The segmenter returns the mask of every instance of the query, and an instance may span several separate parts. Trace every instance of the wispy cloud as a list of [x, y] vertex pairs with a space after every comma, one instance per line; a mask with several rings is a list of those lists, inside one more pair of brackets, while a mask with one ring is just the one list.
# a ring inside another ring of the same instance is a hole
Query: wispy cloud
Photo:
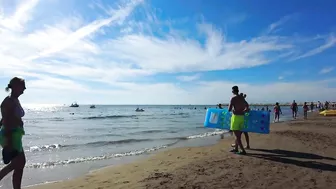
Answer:
[[266, 31], [267, 34], [275, 33], [281, 29], [280, 26], [281, 26], [290, 20], [293, 16], [294, 15], [289, 15], [282, 17], [282, 18], [275, 22], [269, 25], [269, 26]]
[[334, 47], [336, 43], [336, 39], [334, 35], [330, 35], [332, 36], [328, 37], [323, 45], [319, 46], [316, 48], [312, 49], [305, 53], [301, 55], [291, 59], [292, 61], [313, 56], [322, 52], [330, 48]]
[[333, 71], [334, 69], [334, 67], [326, 67], [328, 68], [323, 68], [322, 71], [321, 69], [319, 73], [321, 74], [325, 74]]
[[[39, 0], [26, 0], [17, 6], [16, 10], [13, 15], [9, 16], [10, 17], [5, 17], [5, 15], [0, 15], [0, 26], [4, 27], [4, 28], [16, 31], [21, 31], [24, 29], [24, 25], [32, 18], [32, 13], [34, 8], [39, 2]], [[4, 19], [1, 19], [1, 17], [4, 17]]]
[[50, 47], [41, 51], [38, 56], [28, 58], [28, 60], [30, 60], [41, 57], [46, 56], [50, 54], [58, 52], [63, 50], [70, 46], [74, 45], [76, 43], [80, 40], [88, 36], [105, 26], [109, 26], [114, 23], [114, 24], [122, 22], [127, 18], [138, 4], [142, 2], [143, 1], [138, 0], [134, 0], [123, 6], [121, 5], [120, 4], [118, 9], [112, 9], [108, 12], [110, 12], [110, 17], [103, 19], [94, 20], [94, 21], [86, 25], [85, 25], [73, 32], [68, 34], [63, 40], [57, 42]]
[[194, 81], [200, 79], [201, 75], [202, 74], [195, 74], [191, 75], [187, 75], [179, 76], [177, 78], [178, 80], [187, 82]]

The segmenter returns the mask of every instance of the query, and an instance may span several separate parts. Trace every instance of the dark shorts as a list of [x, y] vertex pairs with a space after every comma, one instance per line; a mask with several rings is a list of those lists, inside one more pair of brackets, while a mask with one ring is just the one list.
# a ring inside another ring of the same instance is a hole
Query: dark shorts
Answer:
[[8, 164], [16, 157], [21, 153], [16, 150], [8, 150], [8, 148], [3, 148], [2, 151], [3, 160], [4, 164]]

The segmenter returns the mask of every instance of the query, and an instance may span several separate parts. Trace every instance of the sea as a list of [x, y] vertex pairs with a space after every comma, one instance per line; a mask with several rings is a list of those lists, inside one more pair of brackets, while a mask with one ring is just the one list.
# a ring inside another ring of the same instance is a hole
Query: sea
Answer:
[[[104, 167], [118, 165], [131, 162], [162, 150], [177, 147], [211, 145], [221, 139], [218, 135], [229, 132], [225, 130], [203, 128], [204, 119], [207, 108], [215, 108], [215, 105], [144, 105], [140, 106], [124, 105], [98, 105], [92, 110], [89, 105], [81, 105], [76, 108], [65, 105], [22, 105], [26, 112], [24, 119], [25, 134], [23, 139], [24, 149], [27, 161], [23, 181], [23, 186], [28, 186], [73, 178]], [[284, 121], [291, 119], [290, 107], [282, 107], [283, 114], [279, 120]], [[11, 188], [11, 173], [0, 182], [0, 188]], [[135, 112], [136, 108], [144, 109], [144, 112]], [[263, 107], [251, 107], [256, 110]], [[0, 167], [4, 166], [1, 160]]]

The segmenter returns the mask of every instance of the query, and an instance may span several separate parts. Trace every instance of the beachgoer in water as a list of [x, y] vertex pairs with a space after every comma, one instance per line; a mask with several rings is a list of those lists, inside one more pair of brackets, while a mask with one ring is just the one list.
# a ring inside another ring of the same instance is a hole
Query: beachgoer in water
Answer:
[[329, 108], [329, 102], [327, 100], [325, 103], [325, 110], [328, 110]]
[[24, 80], [17, 77], [12, 78], [5, 90], [7, 91], [11, 90], [11, 94], [2, 101], [1, 108], [1, 112], [3, 120], [2, 125], [0, 131], [0, 143], [3, 148], [2, 152], [4, 164], [9, 164], [2, 168], [0, 172], [0, 180], [2, 180], [6, 175], [12, 171], [14, 171], [12, 181], [13, 189], [21, 189], [21, 185], [24, 167], [26, 162], [24, 151], [22, 145], [22, 137], [24, 134], [23, 123], [22, 118], [25, 114], [25, 113], [18, 100], [19, 96], [23, 94], [26, 88]]
[[314, 107], [314, 103], [312, 101], [310, 105], [311, 112], [313, 112]]
[[304, 114], [304, 119], [307, 119], [307, 113], [309, 109], [307, 103], [308, 102], [304, 102], [303, 108]]
[[317, 104], [317, 108], [320, 112], [322, 108], [322, 104], [319, 100]]
[[295, 120], [297, 116], [298, 106], [297, 104], [294, 99], [293, 102], [291, 106], [292, 114], [292, 115]]
[[[233, 86], [232, 88], [232, 92], [234, 96], [231, 98], [229, 107], [229, 111], [232, 111], [231, 124], [230, 130], [232, 130], [236, 138], [235, 142], [235, 146], [233, 150], [230, 152], [234, 152], [240, 154], [246, 154], [246, 152], [242, 144], [241, 137], [242, 132], [240, 131], [243, 129], [244, 121], [244, 114], [249, 110], [249, 106], [244, 97], [239, 95], [239, 90], [238, 86]], [[241, 150], [239, 153], [238, 148], [238, 146]]]
[[276, 122], [276, 118], [279, 123], [280, 114], [282, 114], [281, 108], [278, 102], [277, 101], [274, 107], [274, 124]]

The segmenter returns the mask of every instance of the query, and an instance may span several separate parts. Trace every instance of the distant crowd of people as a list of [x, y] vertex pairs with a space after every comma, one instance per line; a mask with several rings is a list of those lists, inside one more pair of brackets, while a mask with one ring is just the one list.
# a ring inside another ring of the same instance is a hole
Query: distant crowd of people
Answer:
[[[304, 118], [305, 119], [307, 119], [308, 111], [314, 111], [315, 108], [319, 111], [327, 110], [336, 108], [336, 104], [335, 103], [331, 103], [327, 101], [323, 104], [319, 101], [315, 104], [312, 101], [309, 106], [307, 102], [304, 102], [302, 107]], [[282, 114], [281, 108], [278, 102], [277, 101], [274, 107], [274, 122], [278, 121], [279, 123], [280, 114]], [[298, 105], [294, 99], [293, 102], [290, 107], [292, 111], [292, 116], [295, 120], [297, 118], [298, 108], [299, 110]]]

